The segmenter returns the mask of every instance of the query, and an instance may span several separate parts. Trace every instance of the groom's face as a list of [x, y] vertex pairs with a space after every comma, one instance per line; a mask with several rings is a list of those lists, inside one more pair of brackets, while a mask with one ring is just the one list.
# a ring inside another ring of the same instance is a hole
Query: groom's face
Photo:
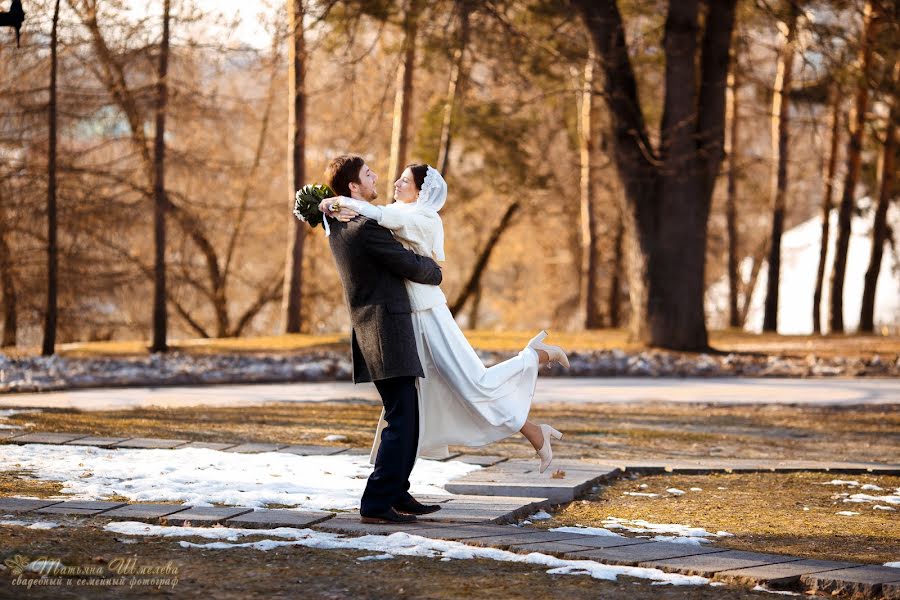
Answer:
[[377, 179], [376, 174], [371, 170], [367, 164], [363, 164], [361, 168], [358, 176], [360, 183], [351, 183], [350, 186], [352, 195], [357, 198], [368, 201], [374, 201], [377, 197], [377, 192], [375, 186]]

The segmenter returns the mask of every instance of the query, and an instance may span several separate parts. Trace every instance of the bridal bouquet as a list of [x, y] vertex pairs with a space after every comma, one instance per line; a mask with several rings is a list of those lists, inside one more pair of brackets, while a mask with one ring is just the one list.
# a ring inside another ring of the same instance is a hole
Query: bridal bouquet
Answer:
[[327, 227], [323, 220], [323, 215], [319, 209], [319, 205], [324, 199], [334, 197], [334, 193], [327, 185], [321, 184], [309, 184], [304, 186], [295, 193], [295, 201], [293, 213], [298, 219], [306, 223], [313, 228], [321, 224], [327, 231]]

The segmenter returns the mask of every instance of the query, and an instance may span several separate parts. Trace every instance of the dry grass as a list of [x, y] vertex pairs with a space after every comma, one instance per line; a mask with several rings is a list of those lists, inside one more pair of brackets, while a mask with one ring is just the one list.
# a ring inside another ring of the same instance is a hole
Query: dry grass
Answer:
[[[593, 404], [543, 404], [532, 410], [531, 419], [537, 422], [549, 422], [566, 434], [563, 441], [554, 445], [555, 455], [566, 458], [607, 459], [697, 458], [701, 457], [818, 460], [852, 460], [884, 462], [900, 455], [900, 413], [895, 406], [848, 407], [820, 407], [777, 405], [759, 406], [728, 406], [674, 403], [634, 404]], [[8, 421], [19, 424], [34, 423], [33, 430], [74, 432], [105, 436], [182, 438], [199, 441], [239, 441], [326, 444], [322, 439], [329, 434], [347, 435], [347, 444], [365, 448], [370, 446], [381, 405], [376, 402], [359, 400], [341, 402], [274, 404], [251, 407], [226, 407], [148, 408], [108, 411], [82, 411], [63, 409], [14, 415]], [[516, 436], [480, 449], [458, 448], [468, 452], [497, 453], [526, 458], [534, 456], [533, 450], [521, 436]]]
[[[607, 517], [701, 527], [711, 532], [726, 531], [735, 536], [716, 538], [715, 545], [734, 549], [791, 554], [828, 560], [844, 560], [879, 563], [898, 559], [897, 550], [900, 546], [900, 511], [873, 510], [874, 503], [845, 503], [839, 493], [864, 493], [874, 495], [889, 495], [900, 486], [900, 476], [839, 476], [843, 479], [878, 485], [885, 491], [861, 491], [857, 488], [821, 484], [839, 477], [821, 473], [755, 474], [667, 475], [647, 476], [616, 481], [584, 500], [575, 502], [541, 525], [547, 527], [570, 525], [601, 526]], [[658, 497], [625, 496], [623, 492], [657, 493]], [[684, 495], [674, 495], [664, 491], [671, 488], [686, 491]], [[860, 512], [855, 516], [836, 515], [842, 511]], [[703, 491], [688, 491], [699, 487]]]
[[[849, 356], [895, 355], [900, 352], [900, 336], [789, 336], [770, 334], [755, 334], [732, 330], [710, 332], [710, 345], [718, 351], [725, 352], [805, 356], [811, 353], [821, 356]], [[170, 344], [174, 350], [192, 354], [230, 353], [292, 353], [326, 349], [346, 349], [350, 339], [346, 333], [322, 335], [301, 334], [247, 338], [197, 339], [172, 340]], [[574, 332], [552, 331], [550, 341], [573, 351], [614, 350], [637, 351], [647, 349], [641, 344], [629, 341], [624, 329], [606, 329], [604, 330]], [[61, 344], [58, 348], [59, 355], [67, 357], [121, 357], [146, 355], [149, 344], [145, 339], [128, 341], [92, 342]], [[465, 334], [474, 347], [489, 351], [518, 351], [534, 335], [535, 331], [523, 332], [474, 330]], [[32, 356], [39, 353], [39, 348], [10, 349], [5, 347], [4, 351], [14, 356]]]

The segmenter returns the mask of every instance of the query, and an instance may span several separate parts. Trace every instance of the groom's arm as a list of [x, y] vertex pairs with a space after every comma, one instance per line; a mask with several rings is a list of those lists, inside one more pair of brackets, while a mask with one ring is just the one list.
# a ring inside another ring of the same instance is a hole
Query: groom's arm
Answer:
[[435, 261], [430, 258], [420, 256], [402, 246], [391, 234], [388, 230], [378, 225], [373, 221], [368, 221], [362, 226], [365, 230], [364, 241], [366, 249], [375, 260], [397, 276], [419, 283], [430, 285], [439, 285], [442, 280], [442, 271]]

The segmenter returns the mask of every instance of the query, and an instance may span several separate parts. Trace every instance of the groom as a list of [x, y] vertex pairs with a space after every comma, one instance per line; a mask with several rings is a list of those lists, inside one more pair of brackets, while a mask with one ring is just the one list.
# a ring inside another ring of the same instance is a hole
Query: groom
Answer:
[[[331, 218], [329, 242], [344, 289], [351, 316], [352, 332], [351, 340], [354, 383], [373, 381], [382, 399], [388, 426], [383, 430], [374, 468], [361, 499], [360, 516], [363, 523], [404, 523], [416, 521], [415, 515], [427, 514], [440, 509], [438, 505], [424, 506], [409, 494], [409, 477], [416, 459], [419, 427], [418, 401], [415, 377], [425, 377], [417, 352], [405, 279], [437, 286], [442, 280], [441, 270], [434, 261], [405, 249], [389, 232], [374, 221], [360, 216], [348, 220], [326, 210]], [[342, 155], [333, 159], [326, 169], [326, 182], [335, 194], [370, 202], [376, 198], [376, 176], [360, 156]]]

